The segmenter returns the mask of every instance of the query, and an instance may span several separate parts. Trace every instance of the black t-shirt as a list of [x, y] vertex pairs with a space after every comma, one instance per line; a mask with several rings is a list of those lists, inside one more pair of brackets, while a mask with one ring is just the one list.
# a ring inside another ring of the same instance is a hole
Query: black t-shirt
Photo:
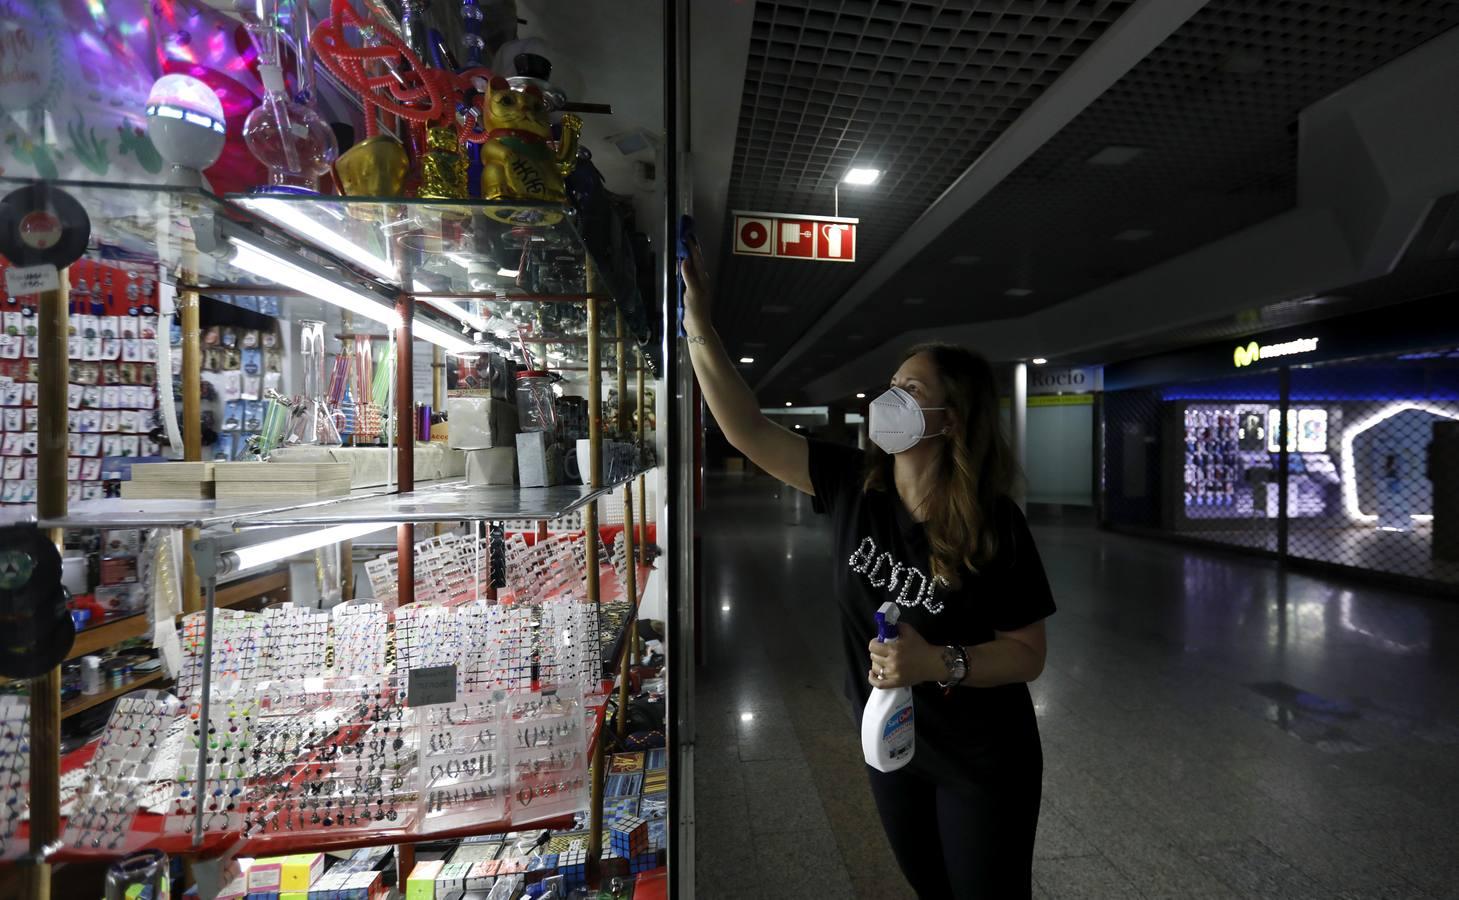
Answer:
[[[935, 646], [970, 646], [994, 640], [996, 631], [1013, 631], [1042, 620], [1056, 611], [1050, 588], [1025, 518], [1013, 500], [1000, 499], [993, 515], [999, 538], [997, 557], [975, 573], [963, 568], [959, 590], [933, 581], [925, 528], [913, 519], [893, 489], [864, 491], [864, 454], [852, 448], [810, 440], [809, 467], [816, 511], [829, 513], [833, 523], [834, 585], [840, 611], [848, 694], [858, 717], [870, 695], [868, 643], [875, 637], [875, 611], [892, 599], [901, 607], [901, 620]], [[1028, 689], [1021, 683], [988, 688], [957, 687], [949, 693], [933, 682], [913, 687], [916, 746], [910, 769], [949, 787], [988, 783], [990, 779], [1041, 770], [1042, 760], [1037, 725]]]

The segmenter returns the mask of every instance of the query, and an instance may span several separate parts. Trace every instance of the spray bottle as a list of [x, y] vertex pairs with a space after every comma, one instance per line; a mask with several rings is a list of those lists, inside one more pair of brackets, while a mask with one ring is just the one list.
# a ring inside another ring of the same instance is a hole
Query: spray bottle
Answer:
[[[896, 771], [912, 760], [915, 747], [913, 696], [909, 686], [889, 689], [874, 688], [864, 710], [861, 731], [864, 758], [867, 764], [883, 772]], [[895, 602], [887, 602], [880, 607], [875, 615], [878, 631], [878, 640], [883, 643], [897, 639], [897, 623], [901, 612]]]

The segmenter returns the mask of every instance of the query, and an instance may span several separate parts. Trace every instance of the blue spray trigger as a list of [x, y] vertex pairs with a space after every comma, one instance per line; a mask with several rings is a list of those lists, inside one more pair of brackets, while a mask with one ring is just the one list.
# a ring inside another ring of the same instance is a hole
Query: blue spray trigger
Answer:
[[879, 643], [897, 639], [898, 635], [897, 623], [900, 617], [900, 609], [893, 603], [887, 603], [882, 605], [875, 614]]
[[[691, 257], [691, 245], [697, 243], [692, 216], [686, 215], [681, 215], [678, 225], [676, 253], [677, 260], [681, 263]], [[676, 269], [676, 275], [678, 291], [677, 306], [677, 333], [680, 338], [688, 335], [684, 327], [685, 306], [684, 299], [686, 286], [681, 272]]]

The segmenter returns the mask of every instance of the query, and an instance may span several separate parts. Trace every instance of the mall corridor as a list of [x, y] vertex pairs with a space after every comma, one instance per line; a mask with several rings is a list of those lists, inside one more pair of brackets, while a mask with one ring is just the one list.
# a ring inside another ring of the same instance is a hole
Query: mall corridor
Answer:
[[[1047, 762], [1035, 864], [1037, 898], [1459, 898], [1459, 650], [1459, 604], [1295, 574], [1283, 575], [1266, 562], [1102, 533], [1090, 527], [1036, 524], [1035, 532], [1060, 610], [1050, 621], [1048, 667], [1033, 688]], [[696, 694], [697, 889], [699, 898], [909, 898], [877, 821], [853, 724], [841, 695], [827, 531], [806, 497], [763, 478], [711, 477], [703, 520], [703, 656]]]

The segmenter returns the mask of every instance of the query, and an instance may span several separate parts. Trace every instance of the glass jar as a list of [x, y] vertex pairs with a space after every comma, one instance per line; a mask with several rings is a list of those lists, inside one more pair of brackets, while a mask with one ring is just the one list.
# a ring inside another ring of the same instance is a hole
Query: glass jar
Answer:
[[524, 370], [516, 374], [516, 395], [520, 430], [524, 432], [555, 431], [556, 427], [555, 398], [552, 389], [552, 379], [545, 370]]

